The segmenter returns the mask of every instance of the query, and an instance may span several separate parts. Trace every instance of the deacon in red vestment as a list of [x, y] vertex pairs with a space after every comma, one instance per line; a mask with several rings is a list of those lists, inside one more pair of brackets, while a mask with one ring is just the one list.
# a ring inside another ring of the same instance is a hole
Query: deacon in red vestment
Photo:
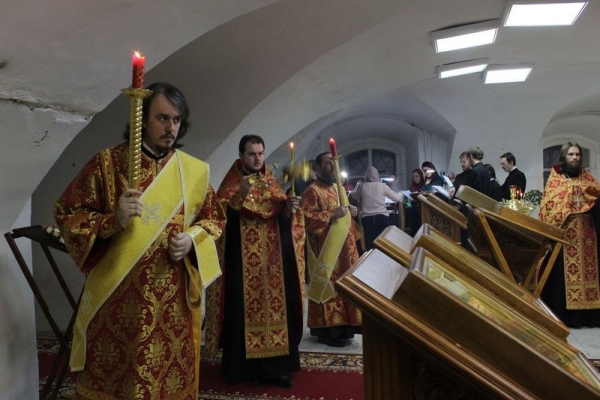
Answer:
[[217, 194], [226, 211], [227, 223], [224, 235], [220, 242], [223, 249], [222, 269], [224, 273], [220, 284], [213, 285], [208, 291], [206, 339], [207, 350], [213, 352], [218, 345], [219, 334], [223, 353], [222, 370], [228, 382], [233, 383], [246, 380], [256, 383], [274, 383], [284, 387], [292, 386], [291, 373], [300, 369], [298, 347], [302, 336], [303, 324], [304, 256], [305, 237], [303, 217], [298, 209], [299, 203], [298, 198], [288, 198], [275, 178], [264, 163], [264, 140], [258, 135], [245, 135], [239, 143], [239, 159], [235, 161], [219, 187]]
[[540, 207], [540, 219], [565, 230], [565, 239], [570, 242], [562, 248], [562, 253], [556, 261], [542, 293], [542, 299], [568, 327], [600, 326], [600, 289], [598, 259], [599, 248], [598, 235], [600, 231], [600, 209], [597, 198], [600, 194], [600, 183], [586, 170], [582, 166], [582, 153], [580, 145], [569, 142], [562, 147], [559, 156], [559, 164], [553, 167], [545, 188]]
[[[358, 260], [359, 256], [356, 243], [357, 239], [354, 223], [350, 223], [349, 228], [341, 233], [345, 237], [328, 239], [328, 235], [340, 235], [331, 227], [335, 220], [343, 217], [350, 212], [354, 217], [357, 211], [355, 206], [340, 206], [339, 197], [335, 185], [336, 180], [331, 153], [327, 152], [319, 155], [316, 160], [318, 170], [317, 179], [302, 193], [301, 208], [305, 218], [309, 249], [315, 257], [319, 258], [326, 245], [331, 246], [337, 246], [335, 252], [337, 259], [334, 263], [330, 278], [332, 284]], [[319, 342], [334, 347], [342, 347], [348, 344], [355, 334], [361, 333], [362, 318], [359, 310], [334, 292], [333, 297], [319, 303], [309, 298], [308, 319], [308, 326], [313, 336], [317, 336]], [[314, 283], [313, 276], [310, 281]]]
[[125, 143], [102, 151], [89, 161], [61, 196], [55, 207], [55, 216], [70, 254], [87, 277], [76, 319], [71, 357], [71, 369], [79, 371], [75, 399], [196, 399], [198, 394], [200, 342], [200, 284], [206, 285], [220, 273], [215, 243], [225, 225], [225, 215], [209, 183], [209, 172], [207, 164], [174, 148], [188, 129], [189, 109], [184, 95], [172, 85], [161, 83], [147, 87], [154, 93], [144, 100], [140, 190], [128, 189], [129, 144]]

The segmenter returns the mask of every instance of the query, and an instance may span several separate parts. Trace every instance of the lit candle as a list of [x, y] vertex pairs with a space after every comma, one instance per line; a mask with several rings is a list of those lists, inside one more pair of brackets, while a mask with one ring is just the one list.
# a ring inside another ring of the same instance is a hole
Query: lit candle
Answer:
[[291, 178], [290, 176], [291, 182], [291, 196], [295, 196], [294, 171], [294, 143], [290, 141], [290, 156], [291, 160], [290, 169]]
[[138, 52], [134, 52], [132, 61], [133, 65], [132, 78], [132, 88], [143, 88], [144, 80], [145, 57], [141, 56]]
[[332, 157], [336, 157], [337, 155], [335, 140], [332, 138], [330, 138], [329, 142], [331, 154], [332, 154]]

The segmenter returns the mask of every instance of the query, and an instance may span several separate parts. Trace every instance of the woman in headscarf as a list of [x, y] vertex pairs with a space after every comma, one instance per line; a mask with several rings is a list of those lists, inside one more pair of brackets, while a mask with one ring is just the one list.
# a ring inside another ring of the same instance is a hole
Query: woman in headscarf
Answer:
[[390, 212], [386, 207], [386, 197], [395, 202], [399, 202], [403, 200], [403, 194], [394, 192], [384, 183], [380, 181], [380, 177], [376, 168], [371, 166], [366, 169], [365, 174], [365, 182], [359, 182], [354, 190], [350, 195], [357, 203], [364, 232], [366, 250], [371, 250], [374, 239], [390, 224], [389, 214]]

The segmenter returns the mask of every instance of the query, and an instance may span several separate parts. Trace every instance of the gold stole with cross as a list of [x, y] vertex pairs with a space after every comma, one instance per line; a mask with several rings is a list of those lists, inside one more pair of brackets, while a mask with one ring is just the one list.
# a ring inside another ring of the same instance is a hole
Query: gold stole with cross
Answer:
[[[70, 363], [72, 371], [80, 371], [84, 369], [86, 350], [86, 331], [90, 322], [100, 308], [182, 207], [184, 205], [186, 229], [193, 222], [204, 201], [208, 189], [209, 169], [208, 164], [177, 150], [160, 173], [140, 197], [144, 205], [141, 218], [133, 218], [128, 228], [111, 237], [110, 249], [91, 271], [86, 281], [73, 330], [73, 339]], [[197, 309], [202, 286], [207, 286], [221, 275], [215, 243], [209, 234], [203, 229], [193, 225], [187, 232], [192, 237], [198, 268], [193, 267], [187, 256], [185, 261], [187, 273], [188, 293], [188, 303], [192, 309]], [[199, 356], [199, 328], [194, 334], [194, 343]], [[199, 316], [195, 315], [194, 322], [199, 321]]]

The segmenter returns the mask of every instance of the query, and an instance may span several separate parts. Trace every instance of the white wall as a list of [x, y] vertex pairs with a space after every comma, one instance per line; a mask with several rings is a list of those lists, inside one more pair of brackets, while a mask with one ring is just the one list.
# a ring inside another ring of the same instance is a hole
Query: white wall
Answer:
[[[35, 335], [34, 302], [33, 295], [7, 242], [3, 238], [0, 242], [0, 294], [0, 337], [0, 396], [2, 400], [12, 400], [35, 399], [39, 398], [38, 389], [38, 367]], [[12, 229], [30, 225], [31, 215], [31, 197], [25, 204]], [[31, 243], [30, 239], [16, 239], [17, 245], [31, 271], [32, 266]]]

